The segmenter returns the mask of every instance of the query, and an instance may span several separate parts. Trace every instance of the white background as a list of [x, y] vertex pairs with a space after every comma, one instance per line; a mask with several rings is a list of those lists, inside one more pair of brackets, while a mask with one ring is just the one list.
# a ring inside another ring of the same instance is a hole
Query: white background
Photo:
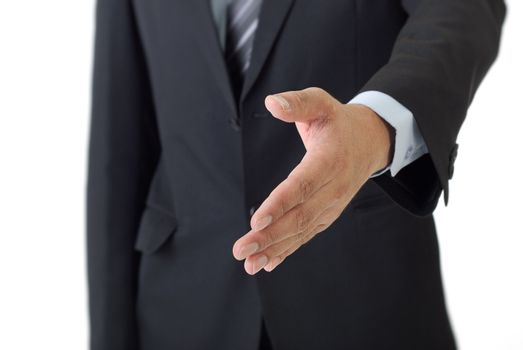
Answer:
[[[48, 0], [0, 0], [0, 350], [26, 349], [81, 350], [87, 348], [87, 311], [84, 245], [84, 200], [90, 89], [94, 1]], [[523, 45], [523, 3], [519, 0], [507, 1], [510, 9], [500, 56], [477, 95], [459, 139], [460, 148], [450, 194], [450, 205], [446, 208], [440, 203], [437, 214], [444, 280], [451, 319], [462, 350], [522, 350], [523, 346], [523, 215], [522, 159], [523, 143], [522, 85]]]

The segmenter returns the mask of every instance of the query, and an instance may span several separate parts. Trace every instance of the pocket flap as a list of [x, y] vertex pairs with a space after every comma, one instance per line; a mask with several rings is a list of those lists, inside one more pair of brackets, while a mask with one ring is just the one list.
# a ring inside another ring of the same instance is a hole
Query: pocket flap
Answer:
[[177, 229], [177, 221], [175, 217], [168, 213], [156, 208], [150, 207], [146, 207], [142, 215], [141, 219], [135, 244], [135, 249], [145, 254], [151, 254], [158, 250]]

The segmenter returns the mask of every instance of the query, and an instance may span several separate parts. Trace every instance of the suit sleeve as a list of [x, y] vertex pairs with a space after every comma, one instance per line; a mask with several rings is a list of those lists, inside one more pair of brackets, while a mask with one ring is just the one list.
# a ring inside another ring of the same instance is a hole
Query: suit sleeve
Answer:
[[387, 174], [373, 178], [395, 201], [416, 215], [427, 215], [433, 212], [443, 190], [446, 205], [448, 201], [448, 181], [452, 177], [457, 150], [457, 136], [475, 92], [497, 55], [502, 25], [505, 14], [505, 6], [503, 0], [403, 0], [403, 5], [409, 16], [396, 41], [389, 61], [367, 82], [361, 91], [379, 91], [394, 98], [412, 112], [428, 149], [428, 153], [401, 170], [394, 178]]
[[146, 66], [134, 18], [130, 0], [98, 0], [96, 14], [95, 54], [94, 61], [92, 103], [87, 190], [87, 248], [90, 320], [90, 344], [92, 350], [129, 350], [138, 349], [135, 310], [139, 255], [133, 250], [137, 228], [154, 168], [159, 156], [159, 144]]

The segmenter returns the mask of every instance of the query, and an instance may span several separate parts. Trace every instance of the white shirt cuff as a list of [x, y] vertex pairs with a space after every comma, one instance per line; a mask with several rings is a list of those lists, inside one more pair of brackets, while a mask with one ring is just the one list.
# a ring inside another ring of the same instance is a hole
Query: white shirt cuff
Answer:
[[395, 137], [394, 154], [391, 164], [386, 168], [372, 175], [371, 177], [379, 176], [389, 170], [394, 177], [400, 170], [416, 160], [420, 157], [428, 152], [426, 144], [420, 132], [412, 112], [390, 96], [381, 92], [375, 91], [367, 91], [359, 94], [350, 101], [349, 104], [359, 104], [364, 105], [371, 109], [392, 126], [395, 130]]

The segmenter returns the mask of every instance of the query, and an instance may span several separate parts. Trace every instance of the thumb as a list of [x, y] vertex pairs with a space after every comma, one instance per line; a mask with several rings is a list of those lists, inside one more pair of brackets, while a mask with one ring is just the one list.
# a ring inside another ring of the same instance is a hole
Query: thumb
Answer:
[[267, 96], [265, 100], [265, 106], [274, 117], [286, 122], [303, 122], [330, 117], [334, 115], [335, 106], [338, 101], [321, 88], [312, 87], [298, 91], [290, 91]]

